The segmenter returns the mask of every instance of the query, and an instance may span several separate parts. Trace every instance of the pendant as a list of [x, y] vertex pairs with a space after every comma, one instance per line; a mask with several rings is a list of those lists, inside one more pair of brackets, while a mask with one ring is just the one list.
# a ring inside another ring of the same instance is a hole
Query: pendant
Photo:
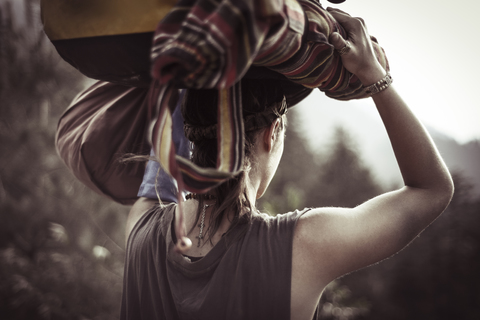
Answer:
[[201, 247], [200, 246], [201, 241], [204, 237], [201, 235], [195, 237], [199, 240], [198, 241], [197, 247]]

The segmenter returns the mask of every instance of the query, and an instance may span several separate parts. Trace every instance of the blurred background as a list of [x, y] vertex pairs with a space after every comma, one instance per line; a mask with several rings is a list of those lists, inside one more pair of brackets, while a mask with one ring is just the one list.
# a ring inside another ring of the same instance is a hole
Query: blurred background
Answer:
[[[124, 226], [129, 207], [119, 205], [90, 191], [73, 177], [56, 154], [54, 140], [57, 121], [75, 95], [92, 82], [61, 60], [42, 31], [37, 0], [0, 0], [0, 319], [117, 319], [119, 314], [123, 275], [124, 243]], [[419, 68], [407, 69], [412, 65], [406, 53], [403, 57], [392, 43], [379, 41], [387, 51], [395, 80], [401, 92], [407, 92], [406, 99], [425, 122], [454, 176], [456, 187], [454, 199], [444, 214], [408, 247], [390, 259], [337, 280], [328, 287], [322, 299], [322, 319], [465, 319], [480, 319], [480, 278], [477, 274], [480, 269], [480, 161], [478, 102], [469, 99], [463, 88], [458, 91], [460, 106], [441, 104], [452, 99], [437, 77], [424, 70], [432, 61], [428, 61]], [[289, 124], [283, 160], [268, 192], [258, 207], [273, 214], [311, 206], [355, 206], [380, 193], [401, 186], [401, 181], [386, 135], [370, 101], [333, 102], [316, 92], [289, 112]], [[376, 35], [386, 32], [375, 20], [368, 28]], [[463, 69], [464, 74], [477, 74], [478, 61], [470, 59], [471, 69]], [[341, 8], [348, 11], [362, 1], [349, 0]], [[423, 12], [432, 12], [432, 17], [447, 17], [433, 6]], [[427, 74], [424, 88], [419, 91], [419, 74]], [[452, 88], [452, 79], [466, 79], [452, 76], [442, 84]], [[405, 72], [414, 69], [413, 80], [409, 81]], [[449, 69], [436, 65], [442, 74]], [[425, 103], [437, 108], [425, 110]], [[415, 7], [415, 18], [419, 17], [419, 9]], [[358, 12], [360, 17], [372, 12]], [[427, 96], [417, 101], [422, 92]], [[414, 45], [420, 46], [412, 35]], [[390, 1], [392, 6], [401, 1]]]

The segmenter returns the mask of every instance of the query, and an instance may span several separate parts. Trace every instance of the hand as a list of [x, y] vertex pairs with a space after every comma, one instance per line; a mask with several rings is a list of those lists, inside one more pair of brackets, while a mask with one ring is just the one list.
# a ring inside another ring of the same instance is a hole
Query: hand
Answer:
[[329, 7], [327, 10], [345, 30], [349, 36], [345, 40], [339, 33], [335, 32], [330, 35], [330, 42], [336, 50], [340, 50], [347, 45], [347, 41], [349, 42], [350, 50], [341, 56], [343, 65], [347, 70], [356, 75], [365, 86], [373, 84], [384, 77], [386, 72], [377, 60], [370, 37], [363, 19], [359, 18], [354, 18], [341, 10]]

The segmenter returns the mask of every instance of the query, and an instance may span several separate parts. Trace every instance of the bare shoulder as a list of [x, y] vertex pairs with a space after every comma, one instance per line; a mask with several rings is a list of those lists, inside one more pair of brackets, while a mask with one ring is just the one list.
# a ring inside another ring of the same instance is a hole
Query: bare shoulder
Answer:
[[[377, 253], [383, 251], [377, 249], [380, 243], [385, 240], [383, 232], [378, 230], [378, 226], [369, 225], [370, 217], [364, 212], [371, 212], [360, 206], [356, 208], [347, 208], [329, 207], [312, 209], [301, 216], [298, 220], [293, 241], [292, 272], [292, 320], [295, 315], [304, 314], [300, 317], [294, 317], [298, 319], [306, 319], [311, 317], [324, 289], [330, 282], [343, 275], [382, 259], [383, 255]], [[308, 311], [308, 315], [303, 313]]]
[[333, 232], [331, 216], [336, 214], [339, 210], [336, 208], [316, 208], [305, 212], [299, 219], [296, 226], [293, 243], [292, 262], [292, 285], [291, 308], [291, 319], [311, 319], [324, 288], [334, 279], [334, 273], [330, 272], [330, 259], [328, 251], [332, 248], [332, 236], [327, 233]]
[[312, 280], [322, 287], [326, 285], [335, 278], [335, 272], [330, 272], [329, 269], [335, 269], [337, 266], [329, 264], [333, 263], [334, 255], [338, 255], [338, 251], [342, 249], [342, 244], [345, 240], [345, 234], [342, 230], [346, 228], [353, 214], [352, 209], [328, 207], [326, 208], [316, 208], [308, 211], [299, 218], [295, 231], [293, 246], [294, 254], [302, 261], [302, 265], [307, 269], [308, 274], [311, 274]]
[[349, 236], [341, 230], [346, 228], [351, 224], [353, 220], [357, 219], [358, 209], [335, 207], [324, 207], [311, 209], [300, 217], [295, 232], [295, 238], [304, 247], [312, 249], [319, 250], [319, 244], [323, 248], [330, 245], [330, 240], [335, 239], [336, 241]]
[[321, 208], [313, 208], [304, 213], [299, 219], [297, 226], [298, 231], [304, 233], [308, 233], [308, 231], [315, 228], [315, 231], [319, 231], [318, 227], [326, 227], [326, 224], [333, 223], [332, 218], [338, 219], [339, 216], [350, 214], [352, 209], [347, 208], [335, 207], [323, 207]]
[[140, 197], [134, 204], [131, 208], [128, 215], [126, 225], [125, 234], [127, 240], [129, 236], [135, 225], [146, 212], [151, 208], [159, 202], [155, 199], [152, 199]]

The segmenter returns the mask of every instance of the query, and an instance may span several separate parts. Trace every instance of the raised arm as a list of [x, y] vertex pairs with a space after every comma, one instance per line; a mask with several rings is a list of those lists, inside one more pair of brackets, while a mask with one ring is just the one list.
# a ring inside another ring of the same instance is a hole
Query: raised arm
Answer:
[[[435, 146], [426, 130], [391, 85], [386, 89], [374, 95], [373, 99], [387, 131], [404, 181], [404, 187], [396, 191], [381, 195], [353, 209], [339, 208], [319, 208], [311, 211], [303, 216], [298, 223], [294, 243], [294, 258], [307, 265], [300, 267], [294, 260], [293, 269], [294, 273], [305, 267], [306, 278], [301, 280], [317, 284], [320, 290], [332, 280], [342, 275], [382, 260], [401, 250], [442, 213], [449, 203], [453, 193], [453, 184], [449, 173]], [[350, 51], [342, 55], [344, 66], [359, 78], [366, 87], [373, 84], [385, 77], [386, 72], [378, 63], [375, 57], [367, 30], [362, 20], [335, 9], [328, 10], [349, 33]], [[346, 40], [334, 33], [330, 40], [337, 50], [346, 46]]]

